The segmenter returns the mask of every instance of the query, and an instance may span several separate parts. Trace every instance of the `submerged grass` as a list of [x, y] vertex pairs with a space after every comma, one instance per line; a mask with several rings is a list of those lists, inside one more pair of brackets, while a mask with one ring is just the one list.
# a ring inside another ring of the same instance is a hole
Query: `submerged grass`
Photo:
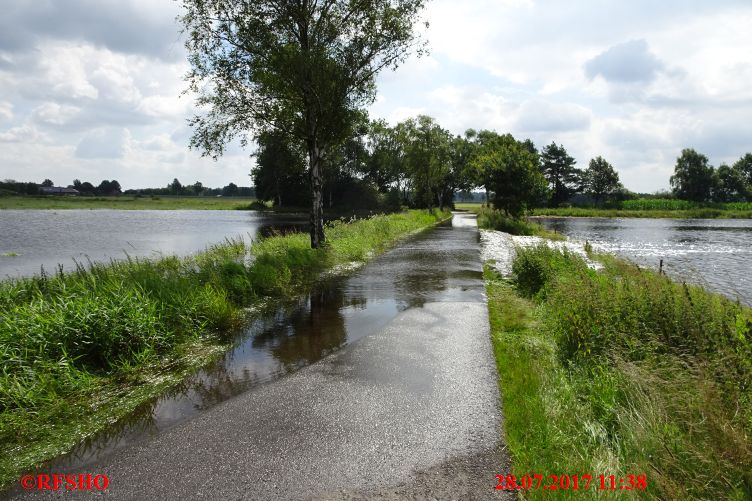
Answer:
[[366, 220], [329, 222], [326, 248], [310, 250], [308, 234], [293, 234], [268, 238], [249, 246], [240, 241], [229, 241], [189, 258], [166, 257], [158, 260], [130, 260], [83, 266], [71, 273], [44, 274], [30, 278], [0, 282], [0, 486], [16, 480], [19, 474], [63, 452], [128, 412], [222, 351], [234, 330], [244, 321], [244, 307], [267, 298], [290, 296], [306, 289], [326, 269], [355, 261], [363, 261], [393, 245], [398, 239], [448, 217], [448, 213], [415, 211], [405, 213], [376, 216]]
[[[598, 256], [605, 268], [599, 272], [589, 269], [579, 257], [561, 251], [542, 247], [518, 250], [513, 266], [513, 281], [506, 281], [486, 270], [490, 319], [502, 390], [507, 438], [518, 478], [525, 474], [612, 475], [647, 475], [647, 491], [600, 491], [591, 487], [588, 496], [666, 499], [752, 499], [752, 310], [697, 287], [677, 283], [610, 256]], [[534, 499], [548, 497], [548, 491], [528, 491], [525, 496]], [[558, 491], [559, 497], [582, 497], [584, 491]]]

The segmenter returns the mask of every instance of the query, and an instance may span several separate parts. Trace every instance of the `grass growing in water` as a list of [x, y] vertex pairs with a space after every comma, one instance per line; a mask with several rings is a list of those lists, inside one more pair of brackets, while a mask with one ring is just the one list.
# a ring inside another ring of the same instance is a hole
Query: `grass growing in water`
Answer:
[[415, 211], [350, 222], [333, 222], [328, 225], [329, 244], [324, 249], [310, 250], [308, 234], [293, 234], [265, 239], [250, 246], [238, 241], [217, 245], [198, 255], [186, 258], [168, 257], [157, 260], [133, 260], [91, 265], [66, 274], [45, 275], [0, 283], [0, 486], [17, 480], [17, 476], [42, 461], [68, 450], [81, 440], [104, 427], [222, 351], [234, 329], [243, 321], [243, 307], [263, 298], [289, 296], [308, 288], [323, 270], [344, 263], [362, 261], [386, 249], [407, 234], [432, 225], [448, 217], [448, 213]]
[[478, 215], [478, 224], [480, 228], [501, 231], [515, 235], [538, 236], [556, 240], [564, 240], [565, 236], [546, 230], [541, 224], [520, 219], [511, 218], [498, 210], [485, 207], [479, 207], [476, 211]]
[[[640, 474], [648, 475], [648, 491], [608, 492], [591, 489], [590, 496], [666, 499], [752, 499], [752, 342], [752, 310], [696, 287], [673, 283], [669, 279], [611, 257], [600, 256], [605, 270], [595, 273], [578, 256], [542, 247], [520, 250], [513, 264], [513, 281], [507, 282], [487, 271], [489, 311], [503, 397], [507, 438], [518, 478], [527, 473], [616, 475], [617, 479]], [[582, 497], [583, 491], [558, 491], [561, 497]], [[531, 499], [550, 495], [545, 491], [528, 491]]]

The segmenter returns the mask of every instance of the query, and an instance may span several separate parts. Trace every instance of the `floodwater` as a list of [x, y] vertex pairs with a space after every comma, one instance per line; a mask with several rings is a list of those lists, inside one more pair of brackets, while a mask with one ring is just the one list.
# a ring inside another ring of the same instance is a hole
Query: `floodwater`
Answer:
[[307, 219], [305, 215], [281, 214], [247, 211], [167, 210], [0, 210], [0, 278], [32, 275], [44, 268], [46, 272], [56, 272], [60, 263], [67, 270], [75, 269], [75, 261], [85, 265], [89, 261], [106, 261], [128, 257], [158, 257], [162, 255], [186, 255], [204, 250], [207, 246], [221, 242], [227, 238], [241, 238], [248, 241], [274, 230], [285, 231], [302, 228]]
[[392, 250], [378, 257], [350, 276], [329, 279], [297, 302], [279, 307], [276, 311], [256, 319], [237, 337], [233, 347], [216, 363], [199, 371], [178, 387], [156, 399], [143, 405], [133, 414], [46, 467], [55, 471], [74, 470], [102, 458], [117, 448], [147, 439], [233, 396], [270, 382], [316, 361], [352, 342], [380, 330], [402, 311], [434, 301], [480, 301], [484, 294], [478, 243], [479, 238], [474, 216], [458, 213], [451, 222], [411, 237]]
[[613, 253], [623, 256], [640, 265], [657, 270], [663, 259], [665, 272], [675, 279], [702, 285], [748, 305], [752, 305], [752, 220], [712, 219], [703, 220], [576, 218], [535, 218], [547, 228], [576, 239], [589, 241], [595, 249]]

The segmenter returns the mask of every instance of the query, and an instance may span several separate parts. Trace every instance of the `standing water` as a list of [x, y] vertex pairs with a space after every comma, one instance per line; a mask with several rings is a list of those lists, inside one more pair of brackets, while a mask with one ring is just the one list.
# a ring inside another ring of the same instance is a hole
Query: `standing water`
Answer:
[[165, 395], [143, 405], [131, 415], [47, 466], [56, 471], [63, 469], [72, 471], [104, 457], [119, 447], [147, 439], [233, 396], [272, 381], [319, 360], [349, 343], [380, 330], [402, 311], [436, 301], [481, 301], [484, 293], [478, 246], [478, 233], [474, 216], [457, 213], [452, 221], [409, 238], [390, 251], [376, 258], [350, 277], [330, 279], [293, 304], [281, 306], [272, 314], [256, 319], [236, 339], [232, 348], [217, 362], [203, 369]]
[[75, 261], [85, 265], [89, 261], [106, 261], [131, 257], [158, 257], [162, 255], [188, 255], [202, 250], [227, 238], [240, 238], [249, 241], [274, 229], [282, 231], [302, 227], [306, 220], [305, 216], [248, 211], [168, 210], [0, 210], [0, 278], [32, 275], [39, 272], [42, 267], [48, 272], [55, 272], [60, 264], [67, 270], [75, 269]]
[[714, 219], [703, 220], [576, 218], [535, 218], [546, 227], [581, 241], [589, 241], [595, 249], [623, 256], [640, 265], [658, 270], [662, 259], [665, 271], [674, 279], [699, 284], [748, 305], [752, 305], [752, 220]]

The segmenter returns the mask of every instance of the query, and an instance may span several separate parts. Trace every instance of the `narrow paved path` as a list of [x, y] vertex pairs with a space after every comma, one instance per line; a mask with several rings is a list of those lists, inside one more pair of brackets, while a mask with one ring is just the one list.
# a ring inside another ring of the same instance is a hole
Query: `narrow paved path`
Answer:
[[[504, 495], [494, 490], [496, 473], [509, 473], [509, 464], [503, 448], [497, 375], [490, 340], [479, 253], [478, 232], [471, 216], [456, 213], [453, 226], [438, 227], [428, 238], [413, 239], [391, 253], [420, 253], [426, 270], [402, 270], [428, 289], [434, 274], [443, 276], [442, 294], [427, 294], [424, 302], [405, 304], [405, 309], [382, 329], [293, 374], [241, 394], [152, 439], [119, 450], [77, 471], [108, 474], [111, 485], [105, 497], [124, 499], [354, 499], [366, 498], [499, 499]], [[71, 493], [61, 492], [60, 497], [69, 499]]]

